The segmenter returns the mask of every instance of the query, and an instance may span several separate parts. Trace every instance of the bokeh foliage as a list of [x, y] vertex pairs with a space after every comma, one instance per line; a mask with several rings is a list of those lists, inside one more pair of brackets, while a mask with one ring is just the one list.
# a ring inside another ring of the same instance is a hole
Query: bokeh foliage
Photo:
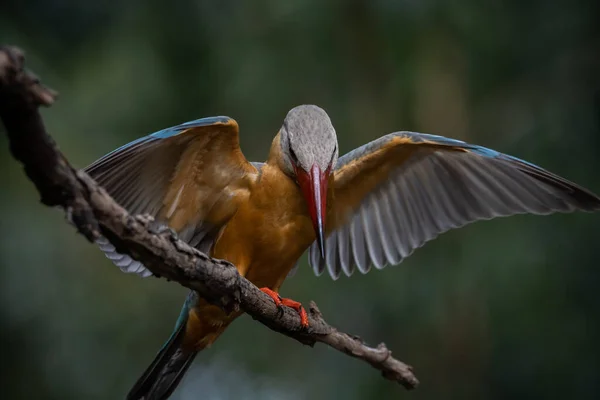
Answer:
[[[131, 1], [127, 2], [56, 0], [8, 0], [0, 11], [0, 41], [25, 48], [29, 66], [62, 95], [58, 104], [43, 112], [49, 129], [74, 165], [82, 167], [122, 144], [153, 131], [203, 116], [230, 115], [240, 123], [242, 147], [249, 159], [263, 160], [287, 110], [300, 103], [315, 103], [327, 109], [337, 129], [342, 152], [395, 130], [414, 130], [460, 138], [524, 158], [600, 192], [600, 32], [597, 28], [600, 3], [593, 0], [482, 1], [390, 0]], [[401, 265], [332, 283], [327, 277], [315, 278], [306, 265], [283, 288], [284, 294], [305, 302], [314, 298], [330, 322], [371, 342], [384, 340], [398, 357], [413, 364], [423, 384], [416, 392], [407, 393], [366, 366], [323, 347], [309, 349], [268, 330], [246, 316], [239, 319], [211, 349], [201, 354], [174, 398], [255, 399], [368, 399], [563, 398], [594, 399], [600, 397], [600, 322], [599, 215], [575, 214], [546, 217], [522, 216], [476, 224], [442, 235]], [[66, 224], [61, 213], [42, 207], [31, 184], [9, 154], [5, 137], [0, 135], [0, 334], [2, 339], [0, 397], [8, 399], [121, 399], [169, 334], [186, 291], [175, 284], [123, 274]]]

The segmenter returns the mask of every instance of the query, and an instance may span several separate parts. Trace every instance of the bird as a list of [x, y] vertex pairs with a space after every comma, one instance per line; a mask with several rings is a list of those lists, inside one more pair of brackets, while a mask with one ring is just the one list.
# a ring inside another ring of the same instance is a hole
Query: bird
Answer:
[[[303, 328], [308, 326], [307, 313], [299, 302], [281, 297], [279, 293], [284, 280], [295, 272], [302, 254], [308, 252], [308, 262], [317, 276], [326, 271], [333, 279], [401, 263], [417, 249], [444, 232], [476, 221], [527, 213], [544, 215], [556, 212], [595, 211], [600, 210], [600, 198], [588, 190], [532, 163], [488, 148], [441, 136], [405, 131], [387, 134], [340, 157], [336, 132], [326, 111], [316, 105], [299, 105], [288, 112], [271, 144], [266, 162], [249, 162], [240, 149], [238, 124], [234, 119], [223, 116], [203, 118], [162, 130], [129, 143], [107, 154], [84, 169], [130, 214], [151, 214], [157, 226], [170, 229], [183, 241], [212, 257], [232, 262], [240, 273], [272, 298], [279, 307], [291, 307], [297, 311]], [[199, 352], [212, 344], [241, 313], [229, 313], [209, 303], [196, 292], [190, 291], [182, 308], [173, 333], [127, 396], [128, 400], [163, 400], [170, 396]], [[138, 261], [118, 252], [105, 237], [97, 240], [99, 248], [123, 271], [147, 277], [153, 274]]]

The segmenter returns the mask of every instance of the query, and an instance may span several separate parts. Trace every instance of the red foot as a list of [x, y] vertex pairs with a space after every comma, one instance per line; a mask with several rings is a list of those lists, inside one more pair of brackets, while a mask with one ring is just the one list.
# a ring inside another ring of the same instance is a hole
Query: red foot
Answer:
[[278, 308], [282, 306], [282, 299], [278, 293], [274, 291], [267, 287], [264, 287], [259, 289], [273, 299], [273, 300]]
[[267, 287], [262, 287], [260, 290], [271, 297], [275, 303], [277, 307], [286, 306], [292, 308], [300, 314], [301, 324], [304, 328], [308, 328], [309, 324], [308, 320], [308, 316], [304, 308], [301, 303], [288, 298], [283, 298], [276, 292]]
[[307, 312], [305, 310], [301, 303], [288, 298], [282, 298], [281, 301], [283, 305], [290, 307], [297, 311], [299, 313], [301, 321], [301, 325], [305, 328], [308, 328], [309, 325]]

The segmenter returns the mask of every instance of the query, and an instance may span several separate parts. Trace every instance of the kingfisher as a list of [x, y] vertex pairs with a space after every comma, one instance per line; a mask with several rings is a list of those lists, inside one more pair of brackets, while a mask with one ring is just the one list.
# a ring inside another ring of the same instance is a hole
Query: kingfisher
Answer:
[[[223, 116], [199, 119], [159, 131], [122, 146], [91, 164], [86, 170], [115, 200], [132, 214], [150, 214], [156, 223], [175, 232], [179, 238], [214, 258], [227, 260], [235, 265], [240, 273], [272, 298], [277, 305], [291, 307], [298, 312], [302, 326], [308, 327], [307, 313], [300, 303], [278, 295], [284, 280], [294, 272], [300, 258], [306, 252], [316, 276], [326, 271], [334, 279], [358, 271], [362, 273], [400, 263], [415, 250], [444, 232], [480, 220], [526, 213], [545, 215], [556, 212], [595, 211], [600, 209], [600, 198], [584, 188], [527, 161], [483, 147], [441, 136], [403, 131], [388, 134], [338, 158], [338, 144], [335, 130], [327, 113], [316, 105], [300, 105], [289, 111], [271, 145], [266, 162], [249, 162], [240, 150], [238, 125], [234, 119]], [[127, 396], [128, 400], [165, 400], [173, 392], [199, 351], [211, 345], [242, 312], [227, 312], [203, 299], [197, 292], [191, 291], [184, 304], [172, 334]], [[153, 274], [140, 262], [117, 252], [107, 239], [99, 238], [97, 244], [122, 271], [147, 277]]]

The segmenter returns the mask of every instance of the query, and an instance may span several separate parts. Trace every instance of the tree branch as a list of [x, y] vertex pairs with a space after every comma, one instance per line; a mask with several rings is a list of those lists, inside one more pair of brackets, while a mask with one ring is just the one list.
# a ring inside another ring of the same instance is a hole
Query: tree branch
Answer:
[[309, 330], [302, 329], [297, 313], [285, 307], [280, 311], [271, 299], [248, 280], [239, 275], [235, 266], [226, 261], [213, 259], [184, 243], [169, 232], [156, 232], [152, 230], [149, 216], [131, 216], [85, 173], [74, 169], [60, 151], [45, 129], [37, 107], [52, 105], [57, 96], [55, 92], [43, 86], [35, 76], [24, 70], [24, 55], [18, 48], [0, 47], [0, 116], [5, 126], [13, 156], [23, 164], [26, 174], [35, 185], [45, 205], [62, 207], [80, 232], [91, 242], [102, 235], [108, 238], [118, 251], [141, 261], [153, 274], [179, 283], [198, 292], [208, 300], [230, 311], [241, 309], [271, 329], [311, 346], [320, 342], [351, 356], [363, 360], [382, 372], [384, 378], [398, 382], [409, 390], [419, 385], [411, 367], [394, 358], [383, 343], [375, 348], [369, 347], [359, 338], [339, 331], [326, 323], [316, 305], [311, 301], [308, 312], [310, 326]]

